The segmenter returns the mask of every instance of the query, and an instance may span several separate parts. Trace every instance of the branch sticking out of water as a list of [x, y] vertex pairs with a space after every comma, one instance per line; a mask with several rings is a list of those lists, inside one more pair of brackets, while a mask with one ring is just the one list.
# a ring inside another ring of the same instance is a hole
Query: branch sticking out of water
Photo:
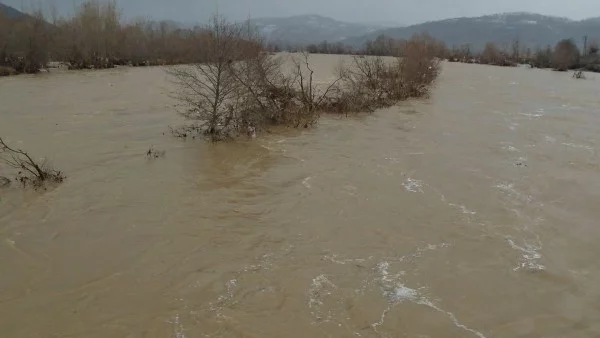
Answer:
[[154, 159], [164, 157], [166, 153], [166, 151], [162, 150], [158, 150], [153, 146], [152, 145], [146, 153], [146, 157], [149, 159]]
[[43, 187], [44, 183], [49, 182], [61, 183], [66, 178], [64, 174], [60, 171], [52, 169], [48, 164], [44, 162], [40, 163], [36, 161], [25, 151], [10, 147], [0, 136], [0, 163], [3, 163], [10, 168], [17, 170], [15, 180], [19, 182], [24, 186], [31, 185], [37, 188]]

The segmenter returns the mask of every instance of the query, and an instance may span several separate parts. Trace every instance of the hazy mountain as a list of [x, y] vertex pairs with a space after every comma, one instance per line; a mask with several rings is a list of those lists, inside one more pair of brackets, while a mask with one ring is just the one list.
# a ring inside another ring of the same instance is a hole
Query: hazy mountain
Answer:
[[2, 3], [0, 3], [0, 13], [1, 13], [10, 18], [18, 18], [26, 15], [12, 7], [9, 6]]
[[593, 18], [580, 21], [529, 13], [506, 13], [470, 18], [459, 18], [436, 21], [400, 28], [395, 28], [379, 30], [360, 37], [345, 39], [345, 43], [358, 47], [362, 46], [368, 39], [374, 39], [381, 34], [395, 38], [410, 38], [413, 34], [425, 32], [445, 42], [450, 48], [454, 45], [471, 44], [473, 49], [481, 49], [488, 42], [495, 42], [501, 46], [505, 44], [509, 46], [515, 38], [519, 39], [522, 45], [533, 47], [540, 46], [553, 45], [559, 40], [565, 38], [574, 38], [576, 42], [580, 44], [584, 35], [589, 36], [591, 40], [600, 36], [600, 18]]
[[342, 22], [329, 18], [317, 15], [303, 15], [283, 18], [266, 18], [250, 19], [251, 23], [256, 26], [268, 41], [272, 42], [296, 44], [303, 44], [318, 43], [326, 40], [330, 42], [337, 42], [347, 38], [364, 35], [385, 27], [381, 25], [372, 25]]

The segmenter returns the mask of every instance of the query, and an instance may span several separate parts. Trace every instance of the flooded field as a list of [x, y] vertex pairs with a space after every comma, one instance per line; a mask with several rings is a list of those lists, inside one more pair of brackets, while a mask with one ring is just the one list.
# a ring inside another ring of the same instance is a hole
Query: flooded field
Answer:
[[[441, 77], [431, 99], [409, 102], [359, 118], [326, 117], [312, 130], [262, 136], [253, 142], [212, 145], [199, 141], [182, 142], [169, 136], [168, 126], [180, 123], [169, 95], [173, 88], [160, 68], [65, 73], [0, 79], [0, 134], [9, 142], [48, 159], [69, 176], [62, 185], [43, 193], [13, 187], [0, 190], [0, 330], [5, 337], [438, 337], [600, 337], [600, 155], [600, 79], [575, 80], [565, 73], [444, 63]], [[333, 56], [312, 58], [325, 82], [340, 58]], [[150, 146], [166, 151], [166, 157], [150, 160], [144, 156]]]

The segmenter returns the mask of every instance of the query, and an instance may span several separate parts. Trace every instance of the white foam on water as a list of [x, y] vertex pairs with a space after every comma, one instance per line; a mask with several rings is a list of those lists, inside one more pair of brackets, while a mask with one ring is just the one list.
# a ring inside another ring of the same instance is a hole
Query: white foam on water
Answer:
[[220, 295], [218, 298], [219, 303], [225, 303], [233, 299], [234, 297], [234, 291], [237, 285], [237, 279], [228, 280], [225, 284], [226, 289], [226, 293], [224, 295]]
[[184, 331], [186, 330], [180, 320], [179, 314], [177, 314], [169, 321], [168, 322], [173, 325], [173, 333], [172, 337], [175, 338], [184, 338], [186, 337]]
[[416, 180], [411, 178], [407, 178], [407, 179], [403, 184], [404, 187], [406, 191], [417, 193], [423, 193], [422, 186], [423, 186], [423, 182], [419, 180]]
[[474, 211], [469, 210], [466, 206], [462, 205], [455, 204], [451, 203], [448, 203], [449, 206], [452, 206], [456, 208], [460, 209], [463, 214], [471, 215], [475, 215], [477, 213]]
[[542, 256], [538, 251], [541, 250], [541, 245], [532, 245], [528, 243], [524, 243], [524, 247], [517, 245], [511, 238], [507, 238], [507, 241], [511, 247], [521, 253], [521, 258], [518, 265], [512, 270], [516, 271], [522, 269], [526, 269], [532, 271], [538, 271], [545, 270], [545, 266], [538, 263]]
[[459, 322], [455, 315], [451, 312], [444, 310], [436, 305], [428, 299], [422, 299], [417, 303], [419, 304], [427, 306], [441, 313], [446, 315], [453, 323], [457, 327], [471, 333], [480, 338], [487, 338], [484, 334], [478, 331], [468, 327], [465, 325]]
[[509, 125], [509, 129], [513, 131], [516, 130], [516, 129], [519, 125], [519, 123], [514, 122]]
[[426, 249], [424, 250], [419, 250], [422, 252], [427, 250], [432, 251], [437, 250], [442, 248], [446, 248], [450, 247], [450, 244], [446, 243], [443, 243], [439, 244], [428, 244]]
[[545, 141], [548, 143], [551, 143], [552, 144], [556, 142], [556, 138], [546, 135], [545, 137]]
[[517, 148], [511, 145], [505, 145], [501, 148], [503, 149], [510, 152], [518, 152], [521, 151]]
[[570, 143], [562, 143], [562, 145], [567, 146], [573, 148], [580, 149], [584, 149], [588, 151], [593, 152], [594, 150], [594, 148], [590, 146], [586, 145]]
[[529, 195], [526, 195], [519, 192], [515, 189], [515, 185], [516, 184], [512, 183], [503, 182], [498, 184], [493, 187], [501, 190], [505, 193], [512, 196], [513, 197], [521, 202], [529, 203], [533, 202], [533, 196]]
[[378, 332], [378, 327], [382, 326], [384, 323], [387, 315], [392, 308], [392, 306], [390, 305], [383, 311], [378, 322], [371, 324], [371, 328], [372, 328], [374, 332], [381, 335], [379, 331]]
[[521, 113], [521, 115], [526, 116], [530, 118], [539, 118], [544, 116], [545, 114], [545, 110], [542, 108], [541, 108], [532, 113]]
[[[376, 265], [376, 270], [380, 275], [380, 279], [383, 295], [390, 303], [387, 309], [383, 311], [379, 321], [371, 325], [374, 331], [378, 333], [378, 328], [384, 324], [387, 314], [397, 305], [406, 302], [411, 302], [415, 304], [427, 306], [445, 315], [452, 321], [455, 326], [480, 338], [487, 338], [484, 334], [478, 331], [468, 327], [460, 322], [453, 313], [442, 309], [416, 289], [411, 288], [402, 283], [400, 279], [404, 272], [396, 274], [390, 274], [389, 270], [390, 266], [390, 262], [384, 261]], [[444, 243], [439, 245], [428, 245], [427, 249], [423, 250], [418, 250], [416, 254], [426, 250], [435, 250], [441, 247], [447, 247], [448, 245]]]
[[311, 187], [310, 183], [308, 182], [313, 178], [310, 176], [306, 177], [302, 182], [302, 184], [308, 189], [312, 188]]
[[267, 270], [272, 268], [273, 264], [272, 259], [273, 261], [273, 253], [268, 253], [263, 255], [262, 254], [260, 261], [256, 264], [247, 265], [243, 268], [242, 272], [257, 272], [263, 270]]
[[507, 192], [512, 192], [512, 193], [516, 192], [514, 189], [514, 183], [509, 183], [503, 182], [505, 183], [500, 183], [497, 185], [495, 187]]
[[456, 204], [449, 202], [446, 198], [442, 193], [438, 191], [438, 192], [440, 195], [441, 201], [448, 204], [449, 206], [460, 209], [463, 214], [470, 215], [474, 215], [477, 213], [476, 212], [469, 209], [465, 206], [464, 205]]
[[[335, 254], [331, 255], [327, 255], [323, 257], [323, 259], [334, 263], [342, 265], [351, 264], [356, 264], [363, 263], [368, 259], [361, 259], [363, 258], [355, 259], [344, 259], [338, 258], [338, 254]], [[371, 260], [372, 257], [367, 258]]]
[[392, 299], [395, 302], [414, 301], [418, 299], [419, 297], [419, 292], [416, 290], [409, 288], [402, 284], [399, 284], [394, 291]]
[[313, 278], [313, 279], [308, 291], [308, 306], [312, 314], [318, 322], [327, 322], [331, 321], [332, 315], [329, 310], [327, 314], [323, 314], [322, 307], [324, 305], [323, 298], [332, 295], [332, 290], [337, 289], [337, 286], [333, 283], [323, 274]]

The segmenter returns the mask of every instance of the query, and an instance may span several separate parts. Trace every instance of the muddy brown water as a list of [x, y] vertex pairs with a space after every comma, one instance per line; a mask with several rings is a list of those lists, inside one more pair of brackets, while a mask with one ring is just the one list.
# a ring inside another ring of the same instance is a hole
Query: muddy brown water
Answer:
[[[43, 193], [13, 187], [0, 190], [0, 329], [2, 337], [576, 337], [600, 337], [600, 77], [591, 74], [587, 80], [573, 80], [569, 74], [519, 68], [512, 69], [447, 63], [430, 99], [409, 102], [359, 118], [325, 117], [314, 130], [262, 136], [253, 142], [209, 145], [199, 141], [182, 142], [165, 135], [168, 125], [180, 123], [168, 94], [173, 89], [160, 68], [61, 73], [0, 79], [0, 134], [12, 143], [47, 158], [69, 176], [64, 183]], [[330, 74], [339, 57], [313, 57], [318, 74]], [[165, 158], [149, 160], [144, 156], [150, 145], [167, 152]]]

